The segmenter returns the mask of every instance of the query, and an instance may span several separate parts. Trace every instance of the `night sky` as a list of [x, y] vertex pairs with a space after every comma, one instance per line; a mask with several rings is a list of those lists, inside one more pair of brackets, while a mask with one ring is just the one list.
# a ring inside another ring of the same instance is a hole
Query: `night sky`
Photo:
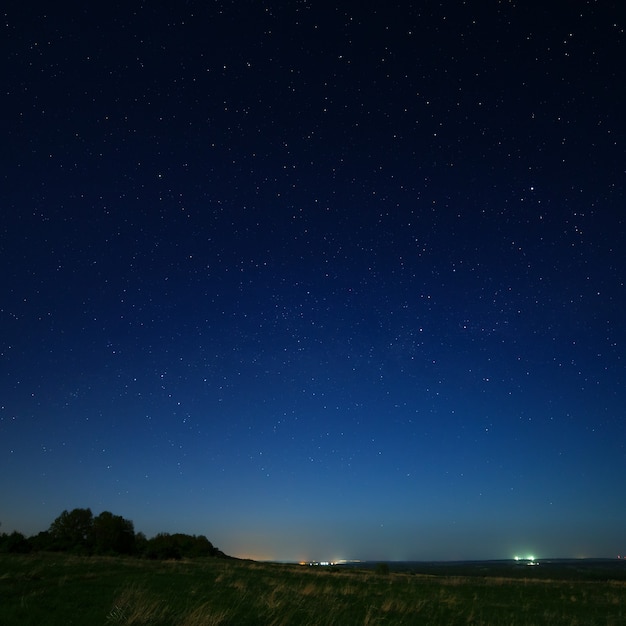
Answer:
[[452, 2], [196, 1], [181, 2], [9, 3], [3, 7], [0, 224], [0, 520], [3, 532], [45, 530], [63, 510], [88, 507], [132, 519], [136, 531], [203, 534], [228, 555], [265, 559], [442, 559], [613, 556], [626, 552], [626, 286], [624, 181], [626, 177], [626, 12], [621, 2], [476, 0]]

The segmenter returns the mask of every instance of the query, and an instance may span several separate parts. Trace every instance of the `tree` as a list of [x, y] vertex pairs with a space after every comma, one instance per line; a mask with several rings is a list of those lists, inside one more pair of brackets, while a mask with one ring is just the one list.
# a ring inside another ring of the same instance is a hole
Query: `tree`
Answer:
[[72, 551], [82, 553], [87, 553], [91, 552], [93, 541], [93, 515], [90, 509], [81, 509], [77, 508], [69, 512], [65, 510], [52, 523], [48, 531], [52, 540], [51, 548], [54, 550], [65, 551]]
[[181, 533], [170, 534], [168, 533], [160, 533], [145, 542], [145, 546], [142, 552], [145, 557], [152, 559], [174, 559], [204, 557], [214, 556], [221, 557], [225, 556], [203, 535], [198, 536]]
[[193, 541], [190, 549], [189, 556], [194, 557], [200, 557], [215, 556], [218, 551], [208, 539], [203, 535], [199, 535], [197, 536], [193, 536]]
[[130, 554], [134, 552], [135, 536], [133, 522], [115, 514], [105, 511], [93, 519], [92, 527], [93, 547], [95, 552], [99, 554]]
[[30, 542], [21, 532], [14, 531], [10, 534], [6, 534], [4, 533], [0, 535], [0, 552], [17, 553], [25, 554], [31, 552], [32, 546]]
[[146, 551], [148, 544], [148, 540], [145, 534], [140, 531], [135, 534], [134, 550], [134, 554], [141, 557], [146, 556]]
[[40, 531], [37, 535], [30, 537], [30, 541], [34, 551], [46, 551], [54, 549], [53, 540], [51, 536], [49, 531]]
[[68, 551], [80, 554], [116, 554], [135, 555], [152, 559], [174, 559], [204, 557], [230, 558], [213, 545], [204, 535], [196, 535], [160, 533], [148, 540], [142, 532], [135, 533], [133, 522], [106, 510], [95, 517], [89, 508], [82, 509], [77, 508], [70, 511], [64, 510], [52, 523], [48, 530], [26, 539], [18, 533], [11, 536], [0, 534], [0, 551], [18, 551], [33, 550]]
[[180, 547], [176, 537], [168, 533], [158, 533], [156, 536], [148, 540], [146, 547], [145, 554], [147, 558], [152, 559], [164, 560], [175, 559], [177, 560], [182, 558]]

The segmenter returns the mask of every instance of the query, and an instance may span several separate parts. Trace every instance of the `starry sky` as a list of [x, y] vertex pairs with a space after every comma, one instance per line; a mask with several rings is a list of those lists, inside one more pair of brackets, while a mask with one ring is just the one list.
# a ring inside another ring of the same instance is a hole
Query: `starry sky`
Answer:
[[625, 10], [619, 2], [580, 1], [330, 2], [319, 0], [9, 3], [3, 7], [0, 226], [0, 517], [3, 531], [44, 531], [63, 509], [88, 507], [124, 516], [149, 537], [161, 531], [203, 534], [229, 555], [262, 559], [505, 559], [524, 552], [545, 557], [615, 556], [626, 551], [624, 481], [626, 474], [626, 275], [624, 193], [626, 142]]

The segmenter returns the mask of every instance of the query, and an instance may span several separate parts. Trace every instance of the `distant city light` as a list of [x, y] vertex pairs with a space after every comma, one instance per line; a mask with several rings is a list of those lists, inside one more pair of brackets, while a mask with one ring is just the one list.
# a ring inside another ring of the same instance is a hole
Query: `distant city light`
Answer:
[[299, 564], [301, 565], [316, 566], [332, 566], [345, 564], [356, 563], [360, 563], [361, 561], [357, 559], [339, 559], [332, 561], [300, 561]]
[[534, 566], [539, 564], [536, 560], [534, 556], [535, 555], [529, 555], [526, 557], [521, 557], [517, 555], [513, 557], [516, 562], [521, 562], [519, 561], [525, 562], [527, 566], [528, 565]]

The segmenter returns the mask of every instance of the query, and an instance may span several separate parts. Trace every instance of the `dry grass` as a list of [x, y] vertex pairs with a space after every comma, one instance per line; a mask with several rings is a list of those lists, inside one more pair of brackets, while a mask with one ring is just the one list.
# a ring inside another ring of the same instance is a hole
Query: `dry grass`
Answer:
[[626, 582], [596, 582], [588, 580], [542, 580], [518, 578], [451, 575], [439, 576], [392, 572], [383, 576], [364, 570], [310, 568], [229, 561], [201, 560], [196, 562], [166, 563], [127, 560], [81, 559], [52, 557], [1, 561], [0, 573], [0, 625], [5, 626], [65, 626], [70, 622], [84, 624], [116, 624], [133, 626], [348, 626], [408, 624], [505, 624], [512, 626], [548, 624], [552, 626], [626, 624]]
[[204, 603], [183, 616], [180, 620], [176, 622], [176, 626], [219, 626], [230, 623], [229, 618], [229, 611], [225, 610], [216, 610], [208, 603]]
[[151, 595], [133, 584], [122, 591], [115, 601], [113, 607], [107, 617], [108, 623], [118, 623], [128, 625], [142, 625], [163, 622], [168, 616], [168, 610], [166, 605], [161, 601], [152, 597]]

